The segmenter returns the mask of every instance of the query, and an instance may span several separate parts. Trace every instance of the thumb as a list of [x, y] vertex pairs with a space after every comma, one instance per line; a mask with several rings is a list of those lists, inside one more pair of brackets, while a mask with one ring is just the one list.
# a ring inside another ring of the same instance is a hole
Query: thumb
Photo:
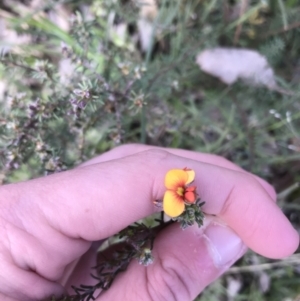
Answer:
[[154, 259], [154, 263], [146, 267], [139, 265], [137, 261], [133, 261], [126, 272], [118, 276], [109, 290], [101, 293], [97, 300], [98, 301], [122, 300], [126, 301], [137, 300], [153, 301], [166, 300], [173, 301], [177, 300], [186, 301], [192, 301], [204, 288], [215, 280], [223, 273], [237, 260], [244, 254], [247, 249], [235, 232], [228, 227], [212, 220], [207, 219], [206, 225], [199, 229], [196, 225], [185, 230], [181, 230], [178, 224], [173, 224], [161, 232], [155, 241], [155, 246], [153, 251]]

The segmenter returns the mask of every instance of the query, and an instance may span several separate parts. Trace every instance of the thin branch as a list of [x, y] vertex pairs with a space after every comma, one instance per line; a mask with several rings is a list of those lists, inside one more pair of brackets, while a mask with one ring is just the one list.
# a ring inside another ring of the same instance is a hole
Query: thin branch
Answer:
[[287, 26], [288, 27], [284, 27], [278, 30], [269, 32], [262, 36], [261, 35], [261, 39], [264, 39], [269, 37], [272, 36], [287, 32], [288, 31], [295, 29], [300, 27], [300, 22], [296, 22], [292, 24]]
[[[234, 37], [234, 44], [235, 46], [238, 42], [240, 35], [242, 31], [242, 29], [243, 23], [239, 23], [236, 29]], [[242, 0], [241, 3], [241, 5], [239, 17], [241, 18], [246, 11], [248, 7], [249, 1], [250, 0]]]
[[27, 70], [33, 72], [37, 72], [39, 71], [35, 69], [28, 66], [22, 65], [16, 62], [8, 60], [0, 59], [0, 63], [6, 64], [10, 64], [16, 67], [19, 67]]
[[253, 133], [249, 128], [249, 121], [248, 117], [246, 113], [240, 104], [235, 97], [236, 96], [232, 96], [232, 100], [236, 107], [240, 115], [243, 126], [245, 130], [248, 144], [249, 156], [249, 160], [248, 167], [249, 171], [251, 171], [255, 160], [255, 152], [254, 137]]
[[293, 255], [286, 259], [284, 259], [280, 261], [255, 265], [248, 266], [234, 267], [230, 268], [226, 273], [227, 274], [231, 274], [247, 272], [259, 272], [263, 270], [269, 270], [274, 268], [275, 267], [289, 266], [293, 264], [299, 264], [300, 266], [300, 253], [298, 253]]

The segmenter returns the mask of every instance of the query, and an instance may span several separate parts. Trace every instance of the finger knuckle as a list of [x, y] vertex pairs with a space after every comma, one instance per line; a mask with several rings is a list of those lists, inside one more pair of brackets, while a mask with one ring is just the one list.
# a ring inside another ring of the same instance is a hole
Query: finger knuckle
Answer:
[[144, 161], [144, 162], [148, 162], [152, 165], [153, 164], [159, 164], [163, 161], [167, 159], [168, 159], [171, 154], [168, 152], [164, 150], [158, 149], [149, 149], [140, 153]]
[[170, 258], [163, 260], [157, 260], [157, 262], [153, 268], [146, 271], [147, 275], [147, 289], [149, 296], [152, 301], [174, 301], [193, 300], [190, 292], [188, 280], [189, 278], [184, 271], [184, 266], [182, 262], [175, 258]]
[[[242, 222], [245, 223], [250, 222], [248, 227], [244, 227], [243, 237], [247, 240], [257, 236], [257, 232], [261, 230], [262, 221], [264, 220], [265, 212], [261, 212], [259, 208], [261, 203], [256, 200], [264, 200], [268, 197], [263, 189], [257, 180], [250, 174], [240, 173], [238, 180], [238, 182], [234, 184], [229, 192], [226, 196], [222, 210], [219, 215], [226, 220], [228, 220], [228, 216], [236, 218], [238, 212], [245, 217]], [[255, 198], [255, 202], [253, 201]]]
[[[231, 188], [225, 196], [225, 199], [223, 203], [224, 204], [221, 212], [220, 213], [221, 216], [229, 215], [229, 212], [235, 207], [240, 204], [241, 206], [241, 202], [237, 203], [236, 200], [240, 198], [240, 196], [254, 195], [257, 193], [257, 189], [259, 186], [257, 182], [251, 175], [244, 173], [240, 172], [238, 176], [238, 182], [234, 183], [233, 184]], [[245, 212], [248, 208], [248, 204], [250, 206], [250, 204], [251, 203], [247, 204], [245, 203], [251, 200], [250, 196], [243, 198], [243, 206]]]

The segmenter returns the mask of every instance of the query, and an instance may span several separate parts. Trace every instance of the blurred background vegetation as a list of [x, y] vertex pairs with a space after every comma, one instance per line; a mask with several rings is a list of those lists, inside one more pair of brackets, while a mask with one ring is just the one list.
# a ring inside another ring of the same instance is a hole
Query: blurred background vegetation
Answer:
[[[279, 193], [278, 203], [298, 230], [300, 223], [300, 172], [300, 0], [164, 0], [156, 1], [118, 0], [70, 1], [9, 0], [0, 2], [0, 158], [2, 183], [14, 182], [68, 169], [85, 160], [121, 144], [134, 142], [213, 153], [223, 156], [271, 182]], [[295, 301], [300, 299], [300, 254], [281, 261], [268, 260], [250, 252], [221, 279], [204, 291], [196, 300], [254, 300]], [[253, 49], [263, 55], [268, 61], [279, 89], [271, 89], [262, 85], [255, 86], [239, 81], [231, 85], [226, 85], [216, 78], [202, 71], [196, 61], [197, 55], [207, 48], [228, 47]]]

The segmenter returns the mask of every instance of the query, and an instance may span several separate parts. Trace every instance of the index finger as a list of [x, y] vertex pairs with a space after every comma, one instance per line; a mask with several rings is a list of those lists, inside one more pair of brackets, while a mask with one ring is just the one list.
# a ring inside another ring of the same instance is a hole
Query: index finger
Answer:
[[244, 173], [181, 157], [159, 150], [150, 150], [120, 159], [88, 166], [39, 179], [17, 184], [18, 190], [23, 192], [18, 202], [26, 202], [30, 201], [32, 205], [39, 204], [43, 201], [43, 205], [38, 205], [51, 225], [68, 236], [88, 240], [100, 240], [117, 232], [129, 224], [154, 212], [153, 200], [162, 199], [165, 191], [164, 178], [167, 171], [171, 169], [188, 167], [194, 169], [196, 173], [195, 184], [202, 200], [206, 202], [202, 210], [208, 214], [218, 215], [241, 237], [245, 244], [258, 253], [271, 258], [279, 258], [290, 255], [297, 248], [300, 238], [287, 219], [258, 182], [252, 177]]
[[[86, 166], [115, 159], [118, 159], [144, 151], [153, 149], [160, 150], [165, 150], [175, 155], [211, 164], [215, 165], [229, 169], [243, 172], [246, 173], [248, 172], [239, 166], [228, 160], [220, 156], [208, 153], [204, 153], [181, 149], [169, 148], [164, 148], [150, 145], [136, 144], [126, 144], [115, 148], [91, 159], [78, 166], [79, 167]], [[276, 201], [276, 193], [273, 187], [263, 179], [253, 174], [251, 174], [263, 187], [274, 201]]]

